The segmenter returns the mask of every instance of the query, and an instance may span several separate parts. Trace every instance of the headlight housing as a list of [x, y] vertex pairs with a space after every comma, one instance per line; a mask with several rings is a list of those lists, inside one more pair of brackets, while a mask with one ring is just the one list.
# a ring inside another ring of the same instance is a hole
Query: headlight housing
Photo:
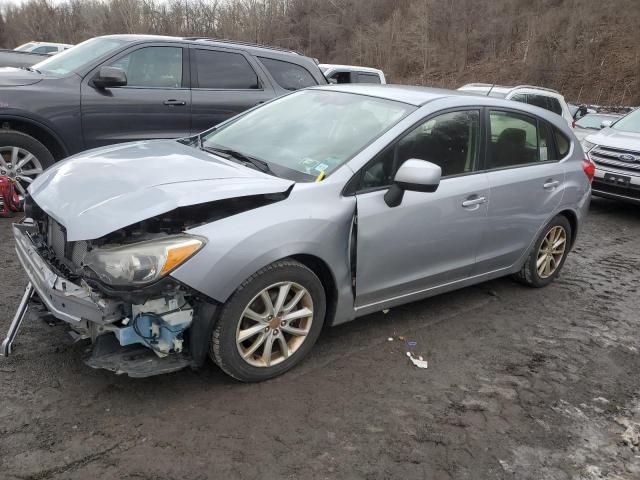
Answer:
[[586, 140], [582, 140], [581, 145], [582, 143], [582, 147], [585, 153], [587, 153], [597, 145]]
[[190, 235], [183, 234], [169, 236], [161, 239], [111, 247], [97, 248], [90, 251], [84, 259], [83, 266], [94, 272], [103, 283], [114, 286], [132, 286], [148, 284], [160, 279], [190, 258], [205, 245], [206, 241], [201, 237]]

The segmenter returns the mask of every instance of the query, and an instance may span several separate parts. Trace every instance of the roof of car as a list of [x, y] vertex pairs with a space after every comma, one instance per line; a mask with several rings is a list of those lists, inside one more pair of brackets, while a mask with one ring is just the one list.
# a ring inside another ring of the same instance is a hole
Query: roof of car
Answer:
[[500, 85], [481, 83], [470, 83], [472, 84], [467, 84], [459, 88], [459, 90], [484, 94], [490, 92], [489, 96], [504, 98], [510, 93], [516, 90], [536, 90], [554, 94], [555, 95], [559, 95], [558, 91], [544, 87], [529, 85], [506, 86]]
[[156, 35], [138, 34], [119, 34], [117, 35], [108, 35], [111, 37], [121, 39], [132, 42], [149, 41], [182, 41], [192, 43], [204, 43], [208, 45], [212, 45], [221, 47], [232, 48], [234, 47], [257, 52], [271, 53], [275, 52], [294, 55], [302, 55], [301, 53], [291, 50], [274, 46], [263, 45], [254, 43], [216, 38], [204, 37], [180, 37]]
[[332, 64], [319, 64], [318, 66], [321, 68], [341, 70], [370, 72], [379, 74], [384, 72], [382, 70], [371, 67], [357, 66], [352, 65]]
[[313, 88], [365, 95], [397, 101], [417, 106], [421, 106], [435, 99], [454, 96], [474, 96], [461, 91], [444, 89], [427, 87], [402, 85], [380, 84], [335, 84], [326, 86], [312, 87]]

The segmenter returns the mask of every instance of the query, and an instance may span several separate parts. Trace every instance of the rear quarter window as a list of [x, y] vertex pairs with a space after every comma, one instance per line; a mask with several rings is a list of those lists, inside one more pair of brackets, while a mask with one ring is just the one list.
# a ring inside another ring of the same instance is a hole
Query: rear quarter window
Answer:
[[556, 147], [558, 154], [560, 159], [564, 158], [569, 152], [571, 143], [569, 139], [558, 129], [552, 126], [553, 129]]
[[278, 85], [287, 90], [293, 91], [318, 84], [311, 74], [302, 66], [288, 62], [264, 57], [259, 57], [260, 62], [264, 65]]

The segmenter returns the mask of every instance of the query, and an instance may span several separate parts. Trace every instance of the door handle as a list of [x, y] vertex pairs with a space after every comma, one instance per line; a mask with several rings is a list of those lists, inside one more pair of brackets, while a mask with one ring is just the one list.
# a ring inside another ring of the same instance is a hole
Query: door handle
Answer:
[[549, 190], [556, 188], [560, 183], [560, 181], [554, 180], [549, 180], [543, 184], [543, 188]]
[[466, 208], [476, 206], [487, 202], [485, 197], [477, 197], [471, 198], [471, 197], [466, 200], [462, 202], [462, 206]]
[[164, 101], [163, 104], [169, 106], [182, 106], [186, 105], [186, 101], [171, 99]]

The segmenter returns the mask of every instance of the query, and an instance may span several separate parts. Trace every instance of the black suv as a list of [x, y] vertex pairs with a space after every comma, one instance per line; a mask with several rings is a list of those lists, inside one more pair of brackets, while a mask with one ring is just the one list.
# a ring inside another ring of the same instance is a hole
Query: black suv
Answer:
[[242, 111], [293, 90], [327, 82], [314, 60], [292, 51], [250, 44], [202, 38], [183, 38], [141, 35], [113, 35], [93, 38], [27, 69], [0, 68], [0, 174], [17, 179], [20, 193], [44, 169], [57, 160], [86, 149], [109, 144], [144, 139], [186, 137], [207, 129]]

